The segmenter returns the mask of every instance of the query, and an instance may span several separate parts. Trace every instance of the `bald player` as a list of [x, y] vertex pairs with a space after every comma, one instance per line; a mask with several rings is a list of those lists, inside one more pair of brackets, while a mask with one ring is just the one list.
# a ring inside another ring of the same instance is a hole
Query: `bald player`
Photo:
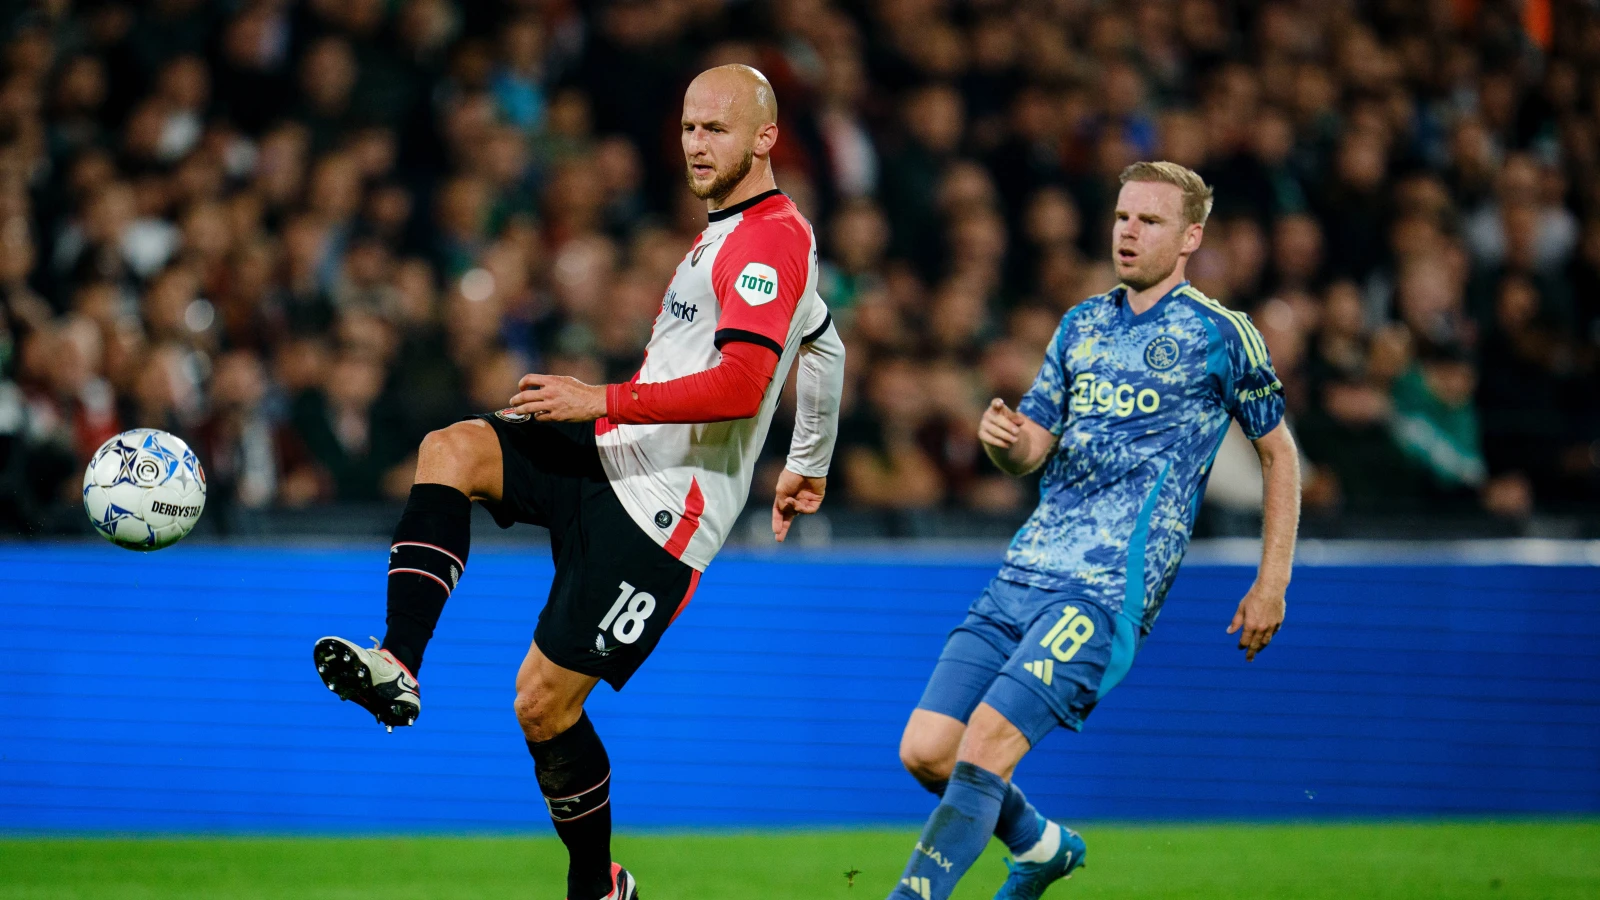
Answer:
[[798, 360], [798, 409], [788, 462], [776, 485], [771, 528], [782, 542], [795, 515], [816, 512], [823, 498], [836, 435], [845, 351], [817, 290], [816, 242], [811, 227], [775, 184], [769, 157], [779, 135], [772, 86], [756, 69], [725, 65], [698, 75], [685, 96], [680, 132], [689, 189], [707, 204], [709, 222], [678, 266], [655, 321], [643, 368], [626, 384], [590, 385], [562, 375], [526, 374], [506, 409], [470, 418], [427, 435], [420, 447], [414, 485], [389, 552], [387, 635], [373, 650], [334, 636], [317, 641], [313, 654], [321, 679], [343, 699], [356, 701], [389, 728], [413, 724], [420, 711], [419, 674], [426, 645], [468, 561], [470, 503], [479, 502], [503, 528], [520, 521], [548, 527], [556, 573], [516, 683], [515, 710], [556, 830], [569, 850], [568, 900], [630, 900], [637, 896], [634, 877], [610, 859], [609, 763], [604, 745], [582, 707], [601, 679], [619, 691], [690, 601], [702, 574], [728, 536], [747, 498], [753, 470], [790, 367]]

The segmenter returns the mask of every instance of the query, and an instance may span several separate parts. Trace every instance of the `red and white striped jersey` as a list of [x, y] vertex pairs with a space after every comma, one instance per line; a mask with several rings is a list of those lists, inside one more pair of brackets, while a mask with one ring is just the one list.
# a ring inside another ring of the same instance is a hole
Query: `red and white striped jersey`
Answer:
[[703, 424], [617, 424], [603, 418], [595, 422], [600, 459], [618, 498], [643, 531], [692, 568], [703, 571], [721, 547], [745, 504], [756, 462], [789, 371], [802, 345], [828, 331], [829, 314], [816, 289], [818, 274], [815, 237], [809, 224], [787, 196], [775, 189], [710, 215], [709, 223], [680, 264], [665, 295], [635, 383], [660, 383], [711, 369], [720, 362], [720, 347], [733, 340], [766, 346], [780, 357], [756, 417]]

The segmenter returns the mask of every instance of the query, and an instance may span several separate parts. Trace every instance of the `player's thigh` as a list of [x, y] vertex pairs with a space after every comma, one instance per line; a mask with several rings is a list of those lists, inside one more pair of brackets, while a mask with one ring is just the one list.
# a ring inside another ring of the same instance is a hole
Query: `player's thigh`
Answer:
[[536, 643], [532, 643], [517, 673], [514, 710], [527, 738], [534, 741], [548, 740], [570, 728], [580, 718], [585, 700], [599, 679], [558, 665], [543, 654]]
[[589, 487], [569, 528], [561, 535], [554, 582], [534, 635], [537, 646], [549, 659], [568, 669], [601, 678], [619, 690], [651, 653], [674, 618], [688, 603], [699, 581], [699, 573], [665, 551], [631, 519], [607, 483]]
[[1127, 669], [1136, 646], [1130, 622], [1088, 601], [1065, 599], [1042, 608], [982, 700], [1019, 731], [1031, 746], [1057, 725], [1079, 730], [1095, 706]]
[[1017, 646], [1024, 626], [1011, 620], [1006, 613], [1006, 595], [1026, 588], [996, 579], [990, 583], [969, 608], [966, 618], [950, 633], [916, 709], [939, 714], [965, 723]]
[[481, 504], [504, 529], [517, 522], [545, 526], [551, 530], [553, 546], [557, 545], [579, 512], [585, 489], [605, 480], [590, 423], [542, 423], [526, 415], [505, 410], [478, 416], [459, 424], [481, 423], [493, 431], [500, 453], [500, 490]]

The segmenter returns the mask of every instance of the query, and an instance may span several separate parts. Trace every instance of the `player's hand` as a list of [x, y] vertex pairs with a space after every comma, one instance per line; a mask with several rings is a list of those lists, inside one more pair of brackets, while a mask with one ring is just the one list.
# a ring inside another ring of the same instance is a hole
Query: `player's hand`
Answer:
[[1283, 623], [1286, 611], [1285, 589], [1265, 586], [1258, 580], [1252, 586], [1240, 603], [1228, 629], [1227, 634], [1239, 633], [1238, 647], [1246, 652], [1246, 661], [1253, 661], [1256, 655], [1267, 647]]
[[590, 385], [568, 376], [529, 374], [520, 379], [518, 386], [521, 391], [510, 399], [510, 404], [516, 412], [530, 415], [539, 421], [570, 422], [586, 422], [598, 419], [606, 415], [606, 387], [602, 385]]
[[978, 436], [983, 443], [1001, 449], [1008, 449], [1018, 440], [1022, 433], [1024, 418], [1020, 413], [1013, 411], [999, 398], [993, 398], [986, 409], [979, 423]]
[[995, 397], [984, 412], [984, 418], [978, 421], [978, 439], [991, 447], [997, 447], [1001, 450], [1008, 450], [1022, 434], [1022, 413], [1011, 412], [1011, 407], [1006, 407], [1005, 400]]
[[827, 478], [823, 477], [816, 478], [798, 475], [784, 468], [777, 482], [772, 518], [773, 533], [777, 542], [783, 542], [789, 530], [792, 521], [796, 514], [809, 514], [817, 512], [825, 494]]

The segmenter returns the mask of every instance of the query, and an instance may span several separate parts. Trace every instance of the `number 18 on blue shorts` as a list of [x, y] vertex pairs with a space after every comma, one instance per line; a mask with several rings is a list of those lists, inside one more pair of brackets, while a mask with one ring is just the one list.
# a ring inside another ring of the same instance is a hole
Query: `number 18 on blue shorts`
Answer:
[[1033, 745], [1058, 724], [1078, 731], [1097, 703], [1126, 675], [1141, 642], [1138, 624], [1076, 595], [995, 579], [969, 608], [967, 618], [951, 632], [918, 707], [966, 721], [980, 702], [987, 703], [1016, 726]]

